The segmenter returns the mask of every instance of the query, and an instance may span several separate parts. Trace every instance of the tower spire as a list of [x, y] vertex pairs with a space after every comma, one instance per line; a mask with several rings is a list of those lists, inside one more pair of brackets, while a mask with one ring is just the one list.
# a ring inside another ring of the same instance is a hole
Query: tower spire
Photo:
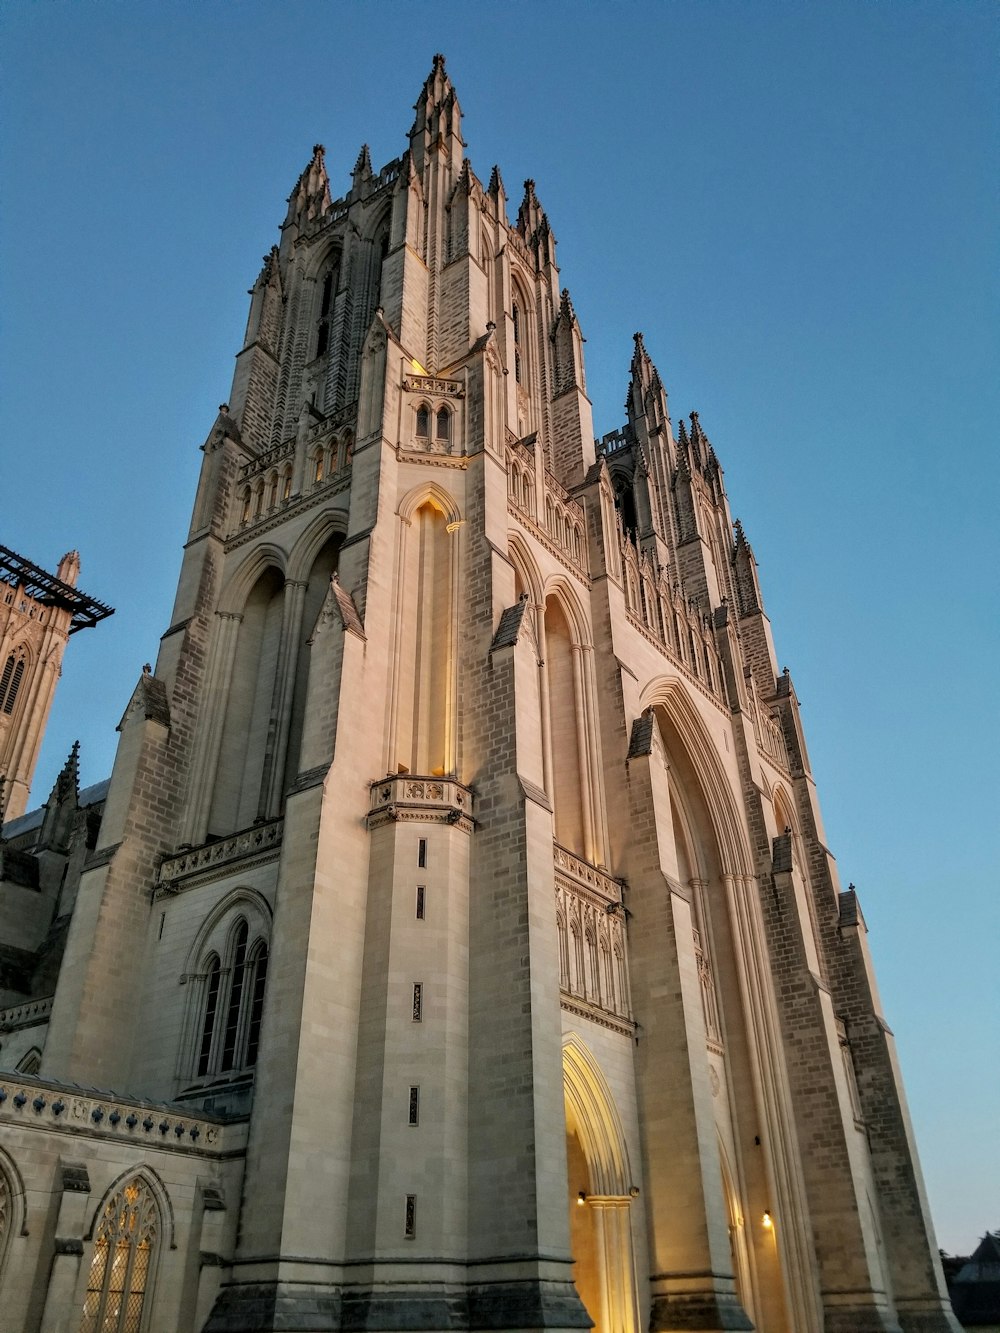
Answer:
[[289, 207], [286, 223], [297, 223], [300, 229], [324, 215], [331, 207], [331, 197], [328, 177], [325, 165], [325, 147], [318, 142], [313, 148], [312, 157], [300, 176], [289, 198]]
[[463, 156], [464, 143], [461, 136], [461, 111], [455, 90], [445, 68], [445, 56], [437, 52], [433, 58], [432, 66], [414, 106], [415, 118], [409, 135], [415, 168], [421, 173], [431, 152], [435, 149], [451, 157], [453, 167], [457, 168]]

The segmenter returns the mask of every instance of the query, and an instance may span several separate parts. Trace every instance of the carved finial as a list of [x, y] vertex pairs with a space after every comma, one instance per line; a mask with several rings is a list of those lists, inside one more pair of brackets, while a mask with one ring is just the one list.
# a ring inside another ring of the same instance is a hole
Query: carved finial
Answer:
[[147, 662], [143, 664], [142, 671], [143, 675], [147, 676], [151, 674], [152, 670], [151, 664]]
[[733, 524], [734, 530], [735, 544], [736, 550], [744, 549], [748, 545], [743, 527], [740, 519], [737, 518]]
[[495, 163], [492, 168], [488, 187], [488, 191], [491, 195], [495, 196], [501, 192], [506, 193], [498, 166]]
[[435, 53], [432, 64], [434, 72], [441, 73], [445, 73], [445, 56], [441, 53]]
[[368, 144], [364, 142], [359, 153], [353, 171], [353, 176], [371, 176], [372, 170], [369, 148]]

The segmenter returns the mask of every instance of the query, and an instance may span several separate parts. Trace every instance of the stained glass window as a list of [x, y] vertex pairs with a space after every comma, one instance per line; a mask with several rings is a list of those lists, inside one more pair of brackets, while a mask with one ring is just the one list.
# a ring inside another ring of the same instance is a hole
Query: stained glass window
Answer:
[[149, 1185], [139, 1176], [126, 1183], [106, 1204], [96, 1234], [81, 1324], [79, 1333], [139, 1333], [150, 1274], [151, 1262], [158, 1239], [159, 1221], [157, 1206]]

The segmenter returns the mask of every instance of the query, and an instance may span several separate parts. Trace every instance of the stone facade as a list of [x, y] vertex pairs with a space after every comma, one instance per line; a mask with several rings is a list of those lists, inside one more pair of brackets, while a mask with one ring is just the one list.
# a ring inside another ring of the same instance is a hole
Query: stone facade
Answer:
[[5, 921], [32, 921], [0, 998], [0, 1262], [11, 1325], [50, 1333], [290, 1330], [765, 1330], [769, 1333], [954, 1333], [888, 1026], [880, 1009], [855, 890], [841, 891], [825, 840], [792, 681], [778, 670], [751, 545], [731, 516], [720, 463], [696, 414], [674, 426], [661, 379], [636, 334], [623, 428], [594, 441], [578, 318], [556, 267], [554, 235], [530, 181], [511, 225], [499, 170], [483, 186], [465, 158], [459, 103], [440, 56], [420, 93], [406, 153], [375, 173], [363, 148], [347, 195], [334, 201], [317, 146], [256, 284], [231, 396], [208, 435], [172, 621], [125, 711], [111, 783], [79, 793], [73, 755], [44, 811], [9, 823], [3, 850]]

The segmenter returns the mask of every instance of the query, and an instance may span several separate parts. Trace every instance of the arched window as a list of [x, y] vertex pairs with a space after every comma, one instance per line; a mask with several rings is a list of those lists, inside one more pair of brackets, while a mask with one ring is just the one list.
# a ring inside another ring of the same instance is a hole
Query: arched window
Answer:
[[283, 475], [282, 490], [282, 500], [286, 503], [289, 499], [291, 494], [292, 474], [291, 468], [287, 467]]
[[447, 442], [450, 438], [450, 414], [447, 408], [443, 407], [437, 411], [435, 434], [436, 440], [440, 442]]
[[245, 978], [248, 929], [245, 921], [240, 920], [235, 931], [230, 950], [230, 969], [221, 1070], [226, 1071], [233, 1069], [237, 1050]]
[[521, 317], [518, 304], [514, 302], [512, 306], [512, 328], [514, 347], [514, 358], [515, 380], [519, 385], [522, 381], [521, 332]]
[[263, 482], [262, 480], [257, 483], [255, 490], [254, 501], [253, 517], [258, 518], [261, 514], [263, 502]]
[[197, 1074], [203, 1077], [209, 1070], [218, 1009], [218, 1003], [221, 980], [221, 964], [217, 955], [213, 954], [209, 958], [206, 976], [205, 1003], [197, 1065]]
[[9, 1244], [15, 1229], [15, 1193], [11, 1180], [0, 1162], [0, 1275], [2, 1275]]
[[344, 441], [344, 468], [351, 466], [353, 455], [353, 448], [354, 442], [352, 433], [349, 431], [345, 434]]
[[195, 1073], [199, 1079], [249, 1070], [255, 1066], [259, 1051], [264, 994], [266, 983], [268, 954], [267, 941], [259, 937], [250, 942], [250, 932], [247, 920], [241, 916], [229, 933], [224, 965], [215, 951], [209, 953], [202, 974], [201, 1024], [197, 1044]]
[[313, 479], [315, 485], [322, 481], [324, 473], [324, 456], [322, 448], [316, 450], [313, 460]]
[[26, 668], [26, 658], [23, 648], [16, 653], [12, 652], [7, 658], [0, 676], [0, 708], [4, 714], [12, 714]]
[[422, 404], [417, 408], [416, 419], [416, 434], [418, 438], [426, 438], [429, 436], [430, 424], [430, 413], [426, 404]]
[[89, 1272], [80, 1333], [139, 1333], [160, 1233], [159, 1211], [151, 1187], [140, 1175], [126, 1182], [104, 1207], [96, 1231], [93, 1256]]
[[38, 1075], [41, 1064], [41, 1053], [38, 1047], [32, 1047], [18, 1062], [16, 1067], [17, 1071], [30, 1075]]
[[278, 494], [278, 481], [277, 474], [271, 474], [268, 496], [268, 508], [272, 509], [276, 507]]
[[336, 270], [332, 268], [325, 276], [321, 287], [316, 350], [316, 357], [324, 356], [329, 349], [331, 316], [333, 301]]

